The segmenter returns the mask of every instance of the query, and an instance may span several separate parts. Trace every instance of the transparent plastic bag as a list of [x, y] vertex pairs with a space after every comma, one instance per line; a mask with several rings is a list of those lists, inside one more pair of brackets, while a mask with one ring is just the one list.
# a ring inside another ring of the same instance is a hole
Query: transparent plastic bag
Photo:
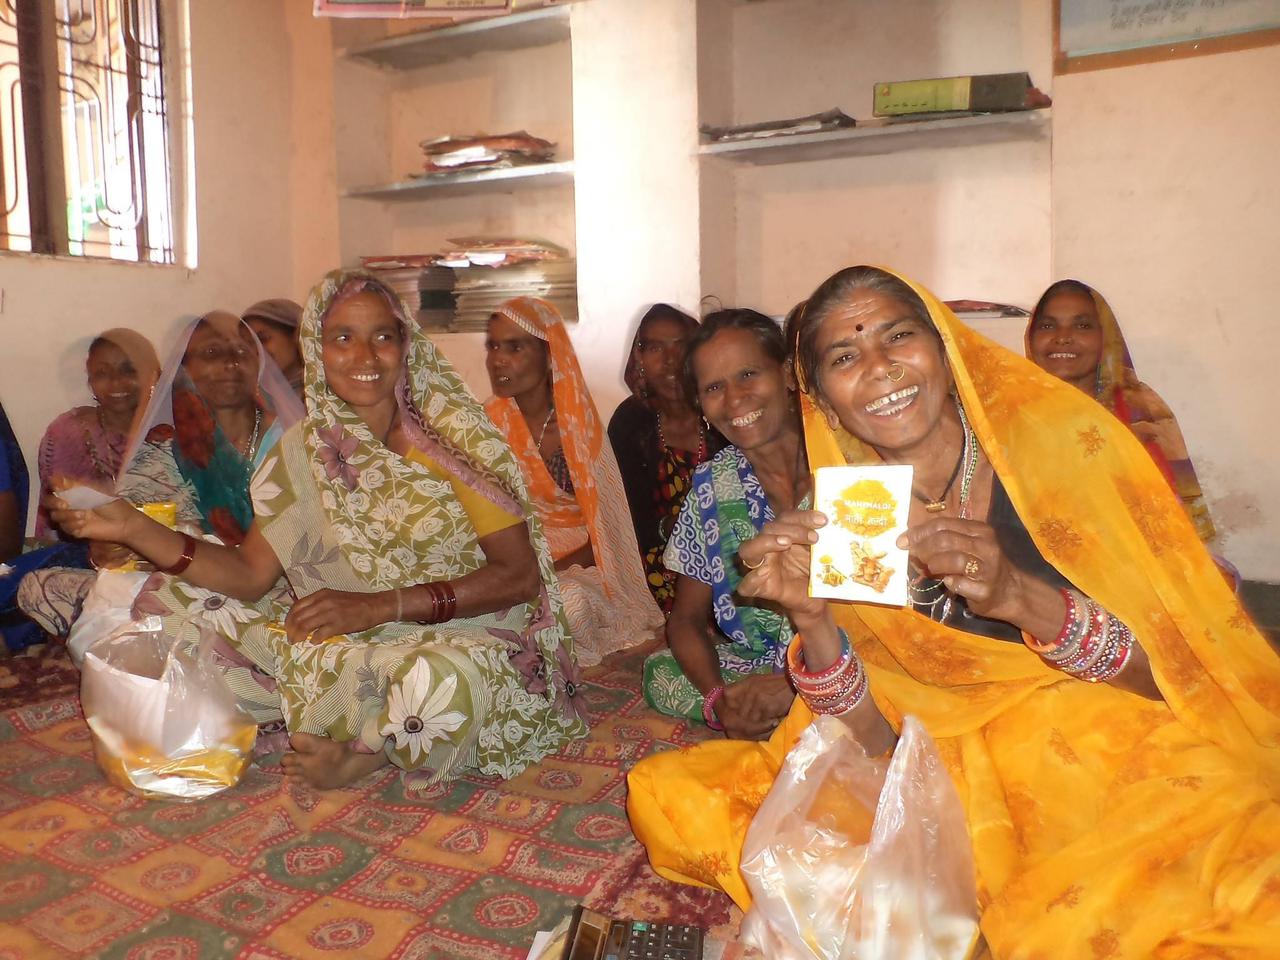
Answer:
[[86, 651], [97, 642], [133, 623], [132, 605], [150, 574], [143, 571], [126, 571], [104, 569], [99, 571], [81, 609], [68, 634], [67, 645], [72, 661], [82, 667]]
[[232, 787], [240, 781], [250, 761], [256, 734], [256, 722], [240, 705], [211, 660], [211, 636], [206, 636], [194, 654], [178, 649], [178, 644], [164, 634], [159, 618], [151, 617], [120, 629], [91, 645], [84, 655], [80, 700], [93, 737], [97, 762], [112, 784], [150, 798], [195, 800]]
[[869, 759], [842, 721], [820, 715], [802, 734], [748, 830], [742, 854], [742, 871], [754, 900], [742, 926], [742, 936], [772, 960], [959, 960], [971, 954], [979, 934], [973, 856], [959, 799], [931, 739], [916, 718], [908, 717], [891, 761]]

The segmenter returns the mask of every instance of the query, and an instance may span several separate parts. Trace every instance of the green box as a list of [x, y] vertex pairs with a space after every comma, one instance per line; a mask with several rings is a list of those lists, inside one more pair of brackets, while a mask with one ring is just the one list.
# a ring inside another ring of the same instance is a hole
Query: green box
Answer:
[[995, 112], [1028, 109], [1028, 92], [1032, 89], [1029, 75], [1024, 72], [875, 83], [873, 94], [873, 114], [880, 117], [945, 112]]

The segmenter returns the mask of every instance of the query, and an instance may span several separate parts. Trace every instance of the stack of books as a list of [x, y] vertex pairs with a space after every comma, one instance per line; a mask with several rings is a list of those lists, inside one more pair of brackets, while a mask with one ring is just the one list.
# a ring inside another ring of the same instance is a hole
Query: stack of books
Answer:
[[576, 261], [571, 259], [529, 262], [510, 266], [461, 268], [455, 271], [456, 314], [450, 329], [458, 331], [485, 331], [489, 318], [504, 301], [517, 297], [528, 296], [544, 299], [554, 306], [565, 321], [572, 322], [578, 318], [576, 282]]

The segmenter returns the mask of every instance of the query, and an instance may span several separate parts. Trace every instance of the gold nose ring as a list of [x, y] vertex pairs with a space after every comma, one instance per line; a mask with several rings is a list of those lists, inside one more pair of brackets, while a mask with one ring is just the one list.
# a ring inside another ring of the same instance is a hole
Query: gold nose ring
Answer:
[[894, 363], [887, 370], [886, 375], [889, 380], [896, 383], [902, 380], [905, 375], [905, 368], [900, 364]]

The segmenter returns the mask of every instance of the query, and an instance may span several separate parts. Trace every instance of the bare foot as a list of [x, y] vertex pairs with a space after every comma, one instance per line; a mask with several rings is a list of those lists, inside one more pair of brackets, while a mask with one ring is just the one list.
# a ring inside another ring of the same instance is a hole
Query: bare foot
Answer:
[[290, 736], [291, 752], [285, 752], [281, 761], [285, 774], [291, 779], [304, 781], [316, 789], [327, 790], [349, 785], [389, 763], [389, 759], [383, 751], [367, 754], [350, 749], [346, 743], [307, 733], [295, 733]]

